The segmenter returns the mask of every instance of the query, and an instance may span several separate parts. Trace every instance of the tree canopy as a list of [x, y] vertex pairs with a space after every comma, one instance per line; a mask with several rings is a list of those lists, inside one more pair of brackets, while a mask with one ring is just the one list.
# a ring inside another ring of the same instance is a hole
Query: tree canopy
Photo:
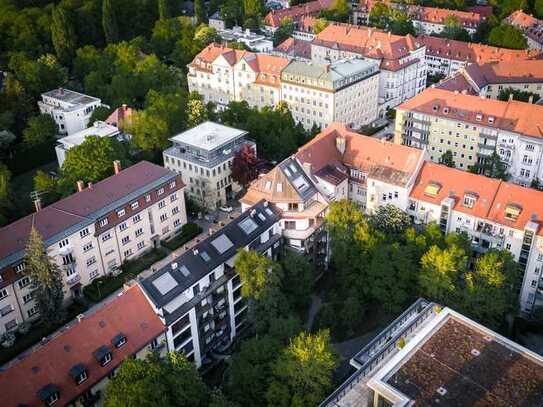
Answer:
[[521, 31], [511, 25], [504, 23], [494, 28], [490, 31], [488, 40], [489, 44], [494, 46], [513, 49], [527, 49], [527, 40], [523, 35]]

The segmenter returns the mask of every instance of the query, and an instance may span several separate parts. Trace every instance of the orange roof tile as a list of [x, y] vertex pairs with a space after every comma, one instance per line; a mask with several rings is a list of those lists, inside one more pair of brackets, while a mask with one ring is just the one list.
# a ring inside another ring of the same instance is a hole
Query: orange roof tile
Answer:
[[311, 59], [311, 44], [309, 41], [305, 41], [292, 38], [288, 38], [280, 44], [274, 49], [277, 52], [293, 57], [298, 57], [306, 59]]
[[429, 7], [411, 6], [408, 11], [418, 20], [430, 23], [439, 24], [444, 24], [446, 18], [450, 16], [454, 17], [466, 28], [476, 28], [481, 23], [482, 19], [481, 15], [477, 13], [462, 11], [439, 8]]
[[122, 106], [118, 108], [113, 112], [110, 115], [105, 121], [106, 123], [117, 127], [122, 130], [123, 130], [131, 124], [131, 119], [133, 112], [134, 114], [134, 110], [126, 105], [122, 105]]
[[[125, 359], [139, 351], [166, 329], [154, 311], [139, 286], [135, 285], [129, 288], [122, 294], [90, 315], [86, 316], [79, 322], [74, 322], [65, 330], [10, 367], [0, 371], [0, 404], [4, 407], [15, 407], [19, 405], [39, 406], [44, 404], [39, 400], [37, 392], [50, 383], [58, 387], [60, 392], [59, 405], [65, 405], [89, 389], [102, 379]], [[87, 370], [88, 379], [78, 386], [69, 374], [70, 368], [81, 363]], [[112, 361], [105, 366], [101, 366], [92, 353], [104, 345], [110, 347], [112, 354]], [[121, 332], [127, 337], [127, 343], [118, 349], [111, 344], [112, 339]]]
[[543, 137], [543, 106], [515, 101], [507, 101], [507, 102], [458, 93], [436, 88], [429, 88], [398, 106], [397, 109], [409, 111], [414, 111], [434, 116], [445, 117], [461, 121], [515, 132], [529, 137]]
[[290, 18], [296, 22], [306, 16], [311, 16], [319, 14], [323, 10], [330, 8], [332, 5], [334, 0], [315, 0], [288, 8], [270, 11], [264, 18], [264, 25], [277, 28], [281, 25], [281, 21], [285, 18]]

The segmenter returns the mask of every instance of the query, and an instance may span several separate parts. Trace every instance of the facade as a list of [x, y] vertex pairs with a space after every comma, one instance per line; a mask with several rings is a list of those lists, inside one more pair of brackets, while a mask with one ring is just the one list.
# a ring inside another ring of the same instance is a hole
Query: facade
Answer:
[[417, 41], [424, 45], [426, 49], [425, 55], [428, 73], [434, 75], [439, 74], [446, 77], [452, 75], [469, 63], [485, 64], [491, 62], [516, 63], [520, 61], [531, 59], [542, 58], [542, 53], [538, 50], [514, 50], [490, 46], [481, 44], [458, 41], [444, 38], [422, 35], [417, 37]]
[[89, 96], [70, 90], [60, 88], [42, 94], [42, 100], [37, 102], [41, 113], [50, 115], [54, 120], [57, 125], [59, 133], [65, 135], [71, 135], [86, 128], [93, 111], [98, 107], [102, 106], [101, 100], [97, 98]]
[[280, 26], [284, 18], [291, 18], [295, 25], [299, 25], [301, 21], [304, 17], [318, 17], [321, 11], [328, 9], [333, 5], [333, 0], [316, 0], [290, 7], [277, 10], [272, 10], [264, 17], [264, 29], [271, 33], [275, 32]]
[[208, 24], [210, 28], [214, 28], [216, 30], [222, 30], [226, 29], [226, 26], [224, 21], [220, 16], [219, 10], [213, 14], [213, 15], [209, 17]]
[[458, 21], [462, 28], [472, 35], [476, 32], [478, 26], [484, 19], [480, 14], [469, 11], [452, 10], [440, 8], [417, 6], [410, 6], [407, 11], [410, 16], [416, 31], [426, 35], [439, 34], [445, 30], [447, 19], [452, 17]]
[[384, 117], [387, 111], [419, 93], [426, 87], [426, 77], [427, 73], [425, 57], [425, 46], [412, 36], [398, 36], [371, 28], [365, 28], [344, 24], [346, 25], [330, 25], [318, 34], [312, 43], [311, 55], [313, 61], [323, 63], [357, 56], [376, 60], [379, 64], [380, 72], [379, 99], [378, 103], [379, 117]]
[[144, 358], [154, 350], [164, 356], [167, 349], [165, 327], [153, 310], [139, 286], [135, 285], [127, 289], [94, 312], [80, 316], [68, 326], [19, 360], [15, 360], [0, 371], [0, 389], [2, 396], [2, 407], [67, 405], [76, 407], [97, 406], [103, 405], [105, 389], [109, 381], [115, 374], [123, 360], [131, 357]]
[[80, 296], [82, 288], [92, 282], [95, 278], [116, 272], [119, 266], [126, 260], [135, 258], [160, 244], [160, 240], [173, 236], [187, 222], [183, 190], [184, 186], [181, 176], [148, 162], [142, 161], [122, 171], [118, 162], [115, 167], [116, 174], [100, 182], [85, 187], [82, 181], [78, 183], [79, 192], [43, 208], [36, 202], [38, 211], [0, 229], [0, 330], [0, 334], [16, 328], [23, 321], [36, 319], [39, 315], [33, 299], [30, 279], [25, 273], [25, 248], [32, 226], [42, 235], [48, 254], [62, 271], [64, 282], [64, 296], [67, 300]]
[[215, 44], [211, 44], [199, 53], [188, 66], [189, 72], [187, 76], [189, 91], [195, 91], [202, 95], [205, 103], [212, 102], [216, 104], [218, 109], [224, 109], [230, 101], [246, 101], [250, 106], [261, 108], [267, 106], [275, 106], [280, 100], [280, 77], [282, 69], [289, 63], [288, 59], [276, 56], [255, 53], [244, 51], [235, 50]]
[[521, 31], [526, 39], [529, 49], [543, 50], [543, 21], [525, 13], [521, 10], [517, 10], [504, 20]]
[[512, 89], [517, 91], [535, 93], [540, 99], [543, 95], [543, 60], [522, 60], [512, 64], [508, 62], [492, 62], [481, 65], [477, 64], [469, 64], [462, 68], [451, 78], [438, 85], [437, 87], [451, 91], [465, 92], [486, 97], [492, 99], [497, 99], [501, 91], [507, 89]]
[[511, 100], [506, 102], [439, 89], [430, 88], [421, 94], [398, 107], [395, 128], [395, 142], [427, 150], [432, 161], [437, 162], [447, 150], [451, 150], [457, 168], [468, 170], [471, 166], [483, 163], [495, 151], [507, 165], [512, 182], [526, 186], [536, 179], [543, 179], [542, 159], [543, 155], [543, 140], [541, 130], [543, 115], [543, 106]]
[[234, 157], [243, 144], [250, 144], [256, 154], [256, 144], [247, 138], [247, 132], [211, 122], [205, 122], [195, 127], [175, 136], [171, 140], [174, 145], [163, 152], [165, 167], [180, 174], [184, 183], [187, 187], [186, 191], [189, 196], [207, 208], [213, 209], [226, 204], [241, 187], [231, 179], [231, 168]]
[[72, 148], [83, 143], [87, 137], [91, 136], [104, 137], [114, 137], [121, 141], [125, 140], [125, 138], [117, 127], [113, 126], [101, 121], [97, 121], [92, 124], [94, 125], [68, 136], [58, 139], [55, 148], [58, 163], [60, 168], [61, 168], [65, 159], [67, 151]]
[[436, 304], [420, 299], [409, 308], [351, 359], [351, 365], [357, 369], [355, 373], [325, 400], [321, 403], [320, 407], [370, 406], [374, 407], [420, 405], [467, 406], [502, 406], [543, 405], [543, 377], [542, 371], [543, 358], [535, 353], [449, 308], [442, 309]]
[[223, 41], [228, 42], [235, 41], [243, 44], [250, 50], [255, 52], [270, 53], [273, 49], [273, 42], [262, 35], [252, 32], [248, 29], [244, 30], [238, 26], [236, 26], [231, 29], [227, 29], [225, 28], [217, 30], [217, 34]]
[[377, 119], [377, 107], [379, 88], [379, 69], [376, 61], [351, 58], [326, 64], [308, 63], [300, 61], [293, 61], [281, 72], [281, 99], [287, 103], [295, 121], [301, 123], [307, 130], [315, 126], [323, 128], [333, 122], [341, 122], [355, 128], [367, 125]]
[[234, 265], [238, 250], [255, 250], [264, 255], [276, 259], [281, 249], [281, 239], [278, 210], [263, 200], [231, 222], [140, 283], [151, 302], [156, 313], [167, 327], [166, 337], [169, 350], [182, 352], [199, 367], [211, 363], [215, 355], [219, 354], [229, 347], [232, 341], [247, 325], [247, 303], [241, 296], [241, 281], [235, 270]]

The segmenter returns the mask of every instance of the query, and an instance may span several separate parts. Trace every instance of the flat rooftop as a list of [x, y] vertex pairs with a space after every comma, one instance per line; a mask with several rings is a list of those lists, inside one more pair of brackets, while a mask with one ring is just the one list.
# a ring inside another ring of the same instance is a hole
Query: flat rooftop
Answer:
[[87, 137], [91, 136], [106, 137], [110, 137], [118, 135], [120, 132], [118, 128], [101, 121], [97, 121], [91, 126], [87, 128], [68, 136], [64, 137], [58, 140], [58, 142], [64, 145], [69, 147], [76, 146], [82, 144]]
[[67, 89], [59, 88], [54, 90], [49, 91], [42, 94], [42, 97], [48, 97], [56, 99], [64, 103], [68, 103], [74, 106], [82, 106], [100, 101], [100, 99]]
[[313, 79], [330, 81], [332, 82], [344, 79], [356, 75], [368, 76], [374, 73], [378, 70], [378, 63], [369, 59], [355, 58], [349, 58], [336, 61], [330, 64], [310, 63], [303, 61], [292, 61], [283, 71], [284, 74], [289, 74], [308, 77]]
[[242, 130], [207, 121], [175, 136], [169, 139], [175, 143], [181, 143], [205, 150], [213, 150], [247, 134], [246, 130]]

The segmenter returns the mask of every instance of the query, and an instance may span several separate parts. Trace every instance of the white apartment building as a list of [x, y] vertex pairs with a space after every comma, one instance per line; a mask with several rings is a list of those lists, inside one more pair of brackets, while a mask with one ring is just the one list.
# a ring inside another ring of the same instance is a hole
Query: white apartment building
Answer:
[[71, 135], [86, 128], [93, 111], [102, 104], [100, 99], [73, 91], [66, 89], [60, 88], [41, 94], [42, 100], [37, 102], [41, 113], [50, 115], [54, 120], [57, 125], [59, 133], [65, 135]]
[[32, 298], [30, 278], [25, 273], [25, 248], [31, 228], [35, 227], [42, 237], [48, 254], [62, 271], [64, 283], [64, 297], [68, 300], [80, 296], [82, 289], [97, 277], [115, 273], [124, 261], [135, 258], [160, 244], [160, 240], [173, 236], [186, 222], [186, 212], [184, 198], [184, 185], [180, 176], [159, 166], [143, 161], [121, 171], [118, 161], [115, 166], [116, 174], [95, 184], [84, 185], [82, 181], [78, 182], [78, 192], [43, 208], [36, 202], [37, 211], [0, 229], [0, 329], [0, 333], [14, 329], [21, 322], [38, 317], [38, 311]]
[[238, 250], [254, 250], [275, 260], [281, 249], [281, 236], [279, 224], [279, 211], [265, 201], [261, 201], [228, 224], [140, 283], [157, 314], [167, 327], [166, 336], [169, 349], [184, 353], [198, 367], [207, 365], [212, 361], [210, 353], [220, 354], [228, 348], [236, 336], [247, 327], [248, 304], [241, 294], [242, 283], [234, 267]]
[[267, 38], [263, 35], [252, 32], [248, 29], [244, 30], [240, 26], [235, 26], [231, 29], [224, 28], [217, 31], [217, 34], [223, 41], [228, 42], [235, 41], [244, 44], [250, 51], [265, 53], [270, 53], [273, 49], [273, 41]]
[[426, 148], [432, 161], [439, 162], [443, 153], [448, 150], [452, 151], [455, 163], [458, 168], [465, 170], [474, 165], [482, 165], [493, 152], [497, 152], [500, 157], [507, 165], [511, 181], [528, 187], [534, 180], [543, 180], [543, 141], [541, 130], [543, 123], [543, 106], [511, 100], [506, 102], [434, 88], [430, 88], [397, 108], [395, 135], [395, 142], [419, 148]]
[[201, 205], [207, 208], [214, 209], [226, 204], [241, 187], [231, 177], [231, 167], [236, 154], [244, 144], [249, 144], [256, 154], [256, 144], [248, 139], [246, 131], [233, 128], [212, 122], [205, 122], [170, 139], [174, 145], [163, 152], [164, 162], [165, 167], [180, 174], [185, 185], [187, 194]]
[[377, 109], [379, 89], [379, 70], [378, 65], [374, 60], [355, 58], [351, 58], [324, 64], [293, 61], [281, 72], [281, 99], [287, 103], [295, 121], [301, 123], [307, 129], [311, 129], [314, 125], [323, 128], [334, 122], [340, 122], [345, 123], [354, 128], [359, 128], [376, 120], [378, 113]]
[[485, 19], [479, 13], [431, 7], [427, 7], [414, 5], [407, 8], [407, 12], [410, 17], [417, 32], [427, 35], [438, 34], [442, 33], [446, 27], [446, 21], [448, 17], [455, 18], [463, 29], [464, 29], [471, 35], [475, 34], [478, 27]]
[[83, 143], [87, 137], [91, 136], [104, 137], [115, 137], [120, 141], [124, 141], [125, 137], [118, 128], [101, 121], [96, 121], [89, 127], [68, 136], [58, 139], [55, 148], [58, 163], [60, 168], [62, 167], [68, 150]]
[[311, 59], [315, 62], [323, 63], [357, 56], [376, 60], [379, 64], [380, 73], [379, 86], [378, 115], [383, 118], [387, 111], [419, 93], [426, 87], [426, 78], [427, 72], [425, 56], [425, 46], [417, 39], [410, 35], [404, 36], [398, 36], [371, 28], [344, 24], [342, 25], [330, 25], [320, 32], [312, 42], [311, 51]]
[[267, 106], [273, 107], [281, 100], [280, 93], [280, 77], [282, 69], [290, 62], [287, 58], [230, 49], [216, 44], [211, 44], [199, 53], [188, 66], [189, 70], [187, 77], [189, 91], [195, 91], [202, 95], [205, 103], [214, 102], [219, 110], [224, 109], [230, 101], [245, 101], [251, 106], [261, 108]]

